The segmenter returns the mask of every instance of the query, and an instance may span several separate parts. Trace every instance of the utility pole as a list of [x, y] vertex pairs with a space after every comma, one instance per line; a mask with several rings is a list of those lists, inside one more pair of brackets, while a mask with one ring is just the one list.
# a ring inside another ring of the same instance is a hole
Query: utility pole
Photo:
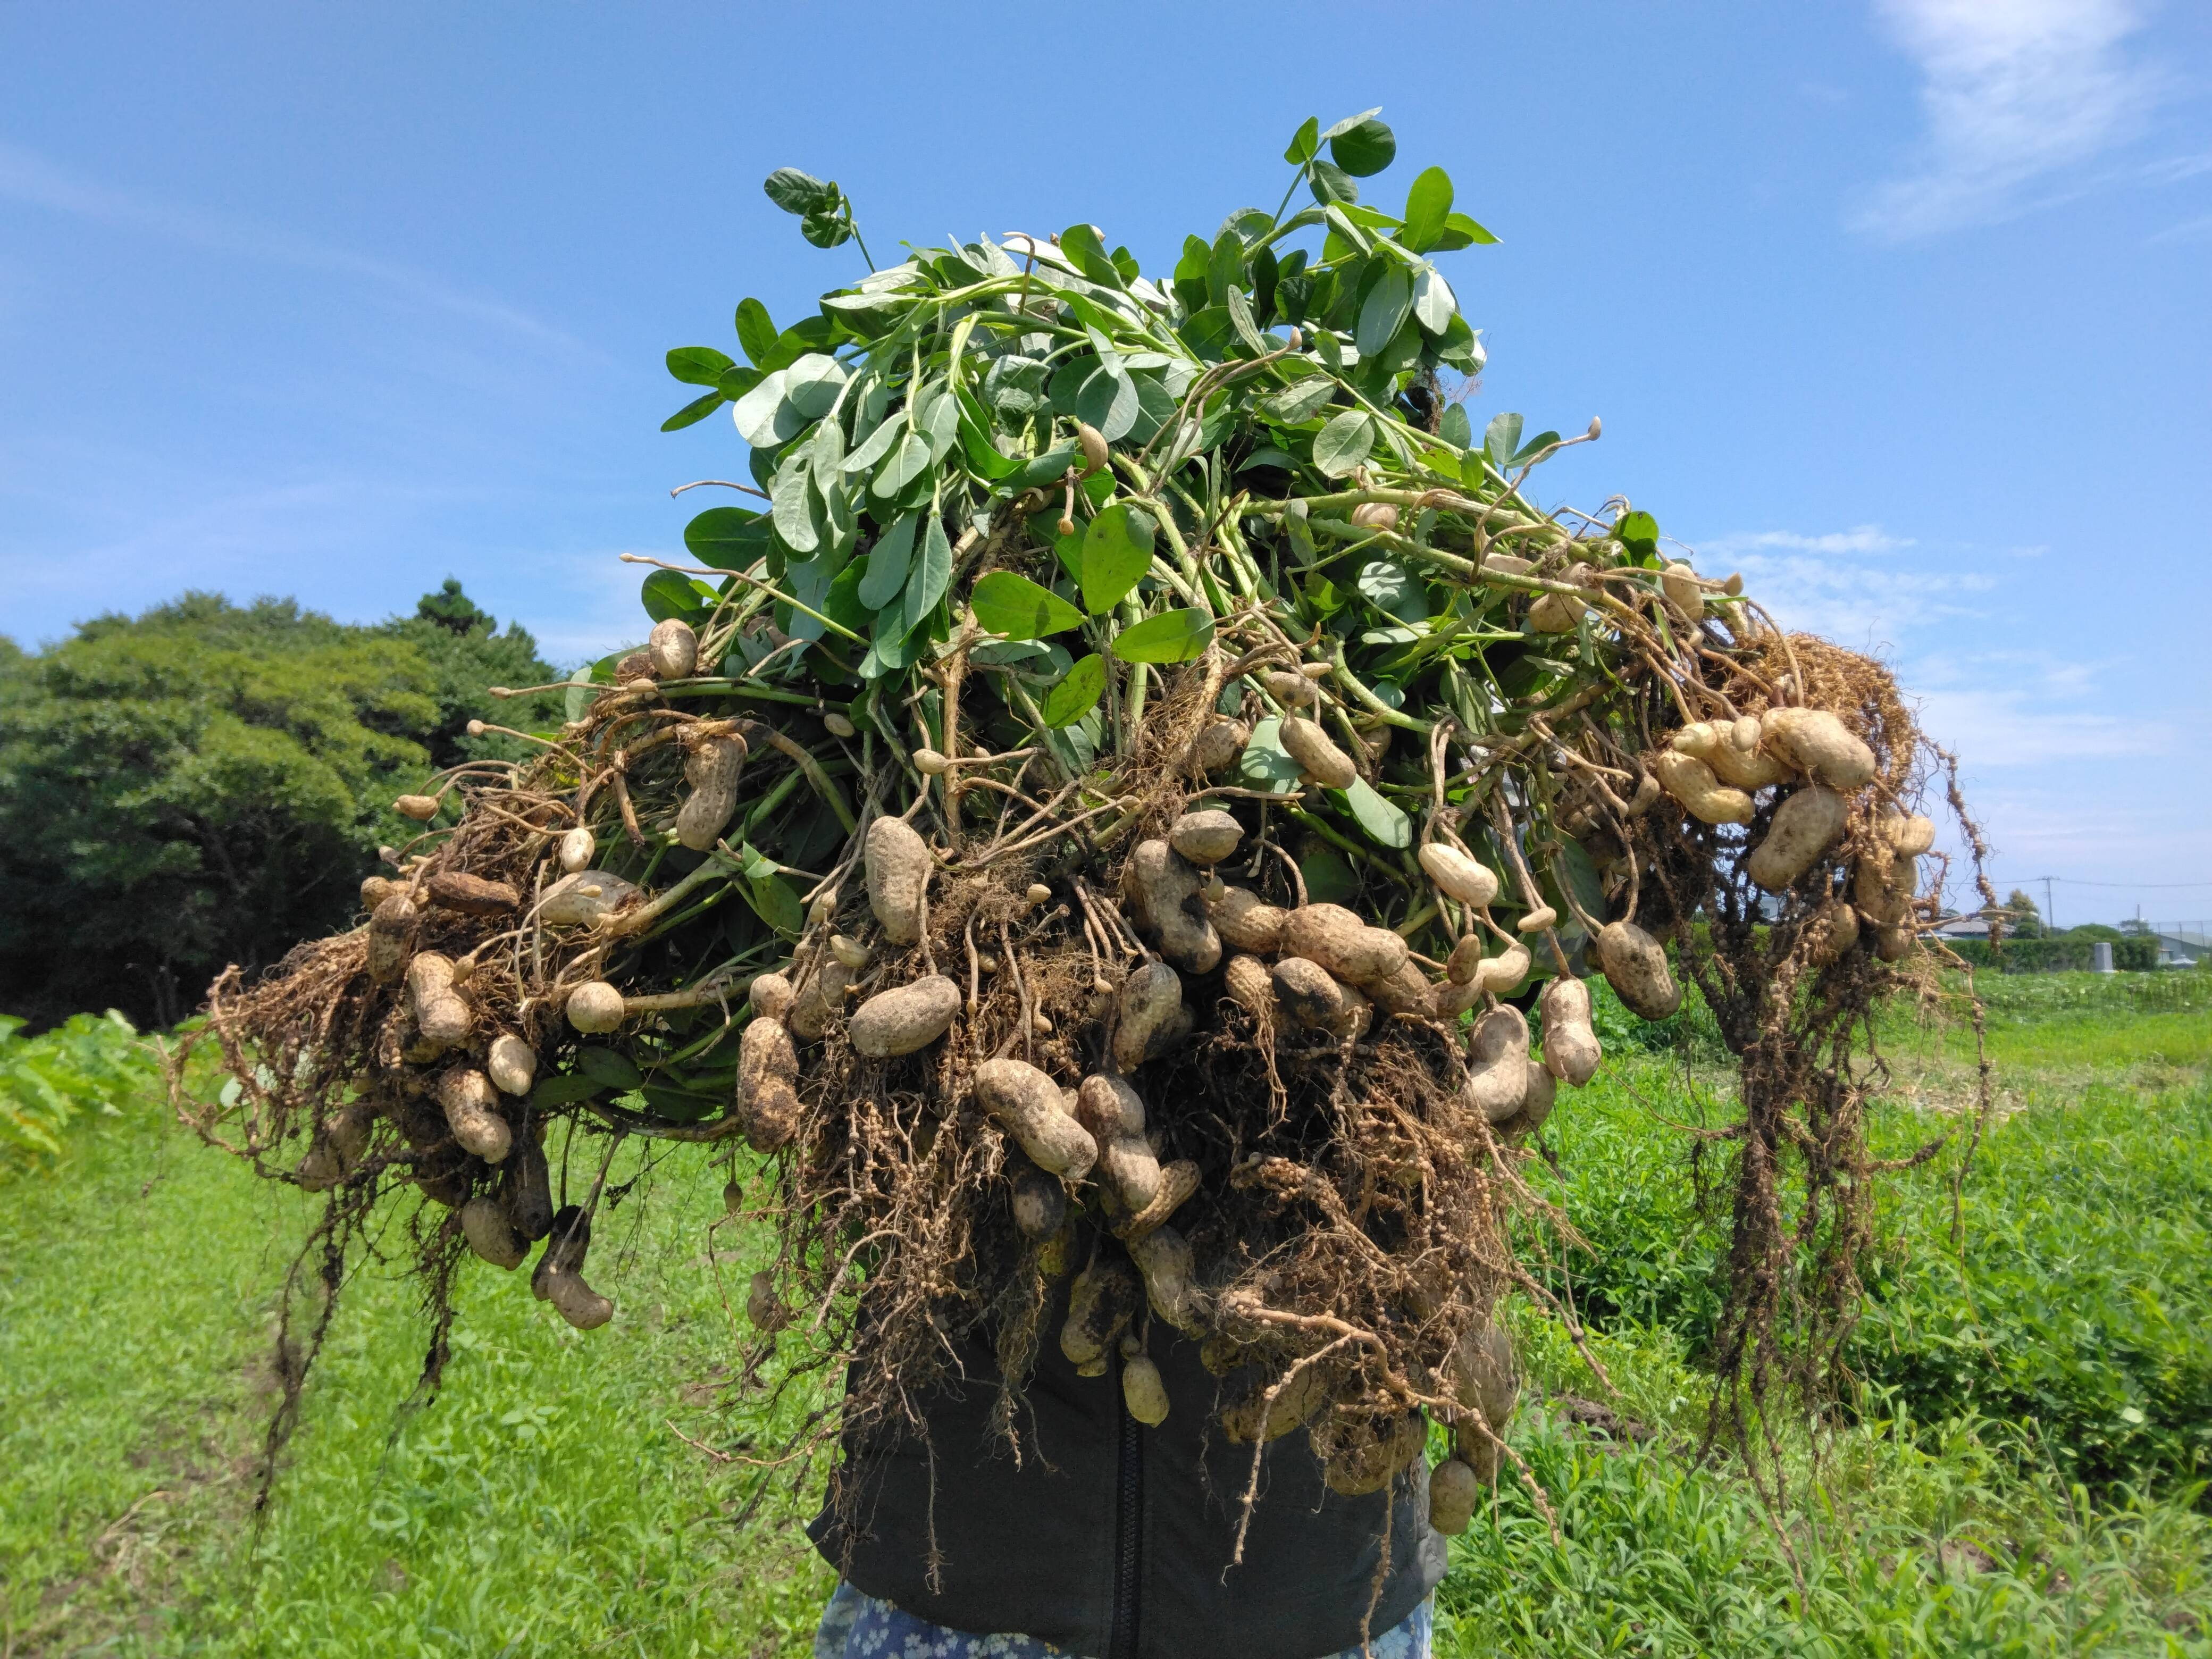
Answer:
[[2048, 933], [2056, 934], [2057, 931], [2056, 925], [2052, 884], [2055, 878], [2046, 876], [2041, 879], [2046, 889], [2046, 903], [2045, 908], [2045, 926]]

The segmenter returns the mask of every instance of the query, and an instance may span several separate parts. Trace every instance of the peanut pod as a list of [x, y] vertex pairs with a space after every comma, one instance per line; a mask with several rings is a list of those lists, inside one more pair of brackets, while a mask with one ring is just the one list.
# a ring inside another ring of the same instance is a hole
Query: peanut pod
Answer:
[[1188, 902], [1198, 896], [1202, 878], [1164, 840], [1152, 839], [1139, 843], [1123, 866], [1122, 886], [1139, 930], [1158, 945], [1163, 955], [1180, 968], [1196, 973], [1209, 973], [1220, 961], [1222, 943], [1210, 920], [1192, 914]]
[[1169, 1039], [1177, 1015], [1184, 1013], [1180, 978], [1173, 969], [1162, 963], [1151, 963], [1136, 969], [1127, 976], [1118, 993], [1111, 1049], [1115, 1066], [1124, 1073], [1132, 1072]]
[[1095, 1073], [1084, 1079], [1078, 1091], [1076, 1116], [1096, 1144], [1098, 1173], [1127, 1212], [1133, 1215], [1144, 1212], [1159, 1194], [1162, 1175], [1158, 1159], [1145, 1136], [1146, 1114], [1143, 1101], [1132, 1086], [1119, 1075]]
[[1846, 793], [1872, 781], [1877, 767], [1871, 748], [1848, 729], [1838, 714], [1824, 709], [1782, 708], [1769, 709], [1761, 719], [1763, 744], [1820, 783]]
[[439, 1079], [437, 1096], [456, 1142], [465, 1151], [491, 1164], [504, 1161], [513, 1146], [513, 1131], [496, 1109], [497, 1094], [483, 1072], [465, 1066], [452, 1067]]
[[1348, 984], [1364, 986], [1394, 976], [1408, 961], [1408, 948], [1404, 939], [1392, 930], [1370, 926], [1352, 911], [1332, 903], [1306, 904], [1290, 912], [1284, 923], [1280, 948], [1285, 953], [1316, 963], [1334, 977]]
[[738, 785], [748, 751], [744, 739], [732, 734], [712, 736], [691, 745], [683, 769], [690, 791], [677, 812], [676, 827], [678, 841], [689, 850], [704, 852], [714, 848], [735, 811]]
[[921, 836], [902, 819], [881, 816], [870, 823], [864, 844], [866, 880], [870, 905], [887, 939], [897, 945], [911, 945], [919, 940], [932, 865], [929, 850]]
[[862, 1004], [848, 1022], [848, 1034], [855, 1050], [870, 1058], [883, 1059], [911, 1054], [938, 1040], [950, 1029], [961, 1007], [961, 992], [956, 981], [939, 974], [920, 979], [907, 986], [877, 994]]
[[1796, 883], [1843, 835], [1850, 811], [1844, 797], [1814, 782], [1791, 793], [1777, 808], [1765, 836], [1749, 854], [1743, 868], [1757, 885], [1771, 892], [1780, 892]]
[[1089, 1172], [1098, 1158], [1099, 1147], [1085, 1127], [1064, 1109], [1061, 1089], [1044, 1071], [1024, 1061], [1002, 1057], [986, 1061], [976, 1068], [974, 1080], [976, 1097], [988, 1115], [1042, 1170], [1074, 1181]]
[[1601, 1058], [1601, 1048], [1591, 1023], [1592, 1006], [1589, 988], [1582, 980], [1563, 975], [1548, 981], [1538, 1000], [1543, 1024], [1545, 1066], [1554, 1077], [1579, 1087], [1594, 1076]]
[[1470, 1035], [1468, 1078], [1461, 1092], [1467, 1105], [1492, 1124], [1503, 1123], [1521, 1109], [1528, 1088], [1529, 1038], [1527, 1021], [1519, 1010], [1507, 1004], [1491, 1010], [1476, 1022]]
[[1083, 1376], [1103, 1376], [1112, 1346], [1134, 1314], [1142, 1291], [1134, 1266], [1120, 1255], [1102, 1253], [1073, 1282], [1060, 1338], [1060, 1351]]
[[1662, 1020], [1672, 1015], [1680, 1007], [1681, 992], [1673, 977], [1663, 945], [1647, 932], [1627, 920], [1611, 921], [1599, 931], [1595, 943], [1603, 976], [1626, 1006], [1646, 1020]]

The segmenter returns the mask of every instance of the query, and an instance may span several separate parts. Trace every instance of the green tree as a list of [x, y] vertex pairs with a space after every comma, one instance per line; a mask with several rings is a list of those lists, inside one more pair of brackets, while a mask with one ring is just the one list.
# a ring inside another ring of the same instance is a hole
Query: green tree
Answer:
[[2023, 889], [2014, 888], [2008, 896], [2003, 908], [2012, 914], [2007, 928], [2013, 937], [2022, 939], [2040, 938], [2046, 929], [2039, 911], [2033, 899]]
[[493, 733], [471, 738], [465, 731], [469, 720], [478, 717], [520, 730], [544, 730], [558, 725], [563, 716], [559, 692], [502, 701], [487, 698], [487, 686], [521, 689], [547, 684], [561, 677], [558, 672], [540, 659], [533, 635], [513, 622], [501, 633], [496, 619], [466, 597], [458, 579], [447, 577], [440, 592], [422, 596], [414, 616], [391, 620], [382, 631], [412, 646], [431, 668], [437, 712], [434, 725], [422, 736], [434, 767], [441, 769], [482, 758], [520, 758], [526, 745]]
[[[218, 595], [194, 592], [137, 617], [101, 616], [43, 653], [0, 652], [0, 1007], [43, 1027], [80, 1010], [118, 1006], [142, 1024], [170, 1024], [196, 1006], [207, 981], [228, 963], [265, 968], [295, 941], [344, 924], [379, 846], [421, 833], [390, 811], [392, 796], [420, 787], [428, 771], [516, 741], [465, 736], [468, 718], [515, 719], [482, 694], [496, 678], [526, 686], [554, 678], [521, 629], [497, 635], [478, 611], [458, 631], [428, 607], [465, 598], [452, 582], [410, 617], [370, 627], [350, 626], [276, 599], [237, 607]], [[544, 718], [542, 699], [519, 721]]]

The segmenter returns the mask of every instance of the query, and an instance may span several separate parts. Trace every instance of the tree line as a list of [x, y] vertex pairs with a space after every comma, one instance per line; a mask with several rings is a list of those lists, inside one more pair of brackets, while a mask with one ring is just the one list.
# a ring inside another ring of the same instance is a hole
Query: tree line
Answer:
[[525, 629], [497, 624], [451, 578], [408, 614], [372, 625], [345, 624], [278, 598], [240, 605], [198, 591], [135, 617], [104, 614], [35, 653], [0, 636], [0, 1009], [44, 1028], [82, 1010], [116, 1007], [142, 1025], [167, 1026], [193, 1012], [210, 979], [229, 962], [265, 968], [298, 941], [346, 924], [380, 846], [401, 844], [423, 830], [390, 805], [432, 771], [471, 759], [519, 755], [516, 739], [466, 732], [473, 716], [527, 730], [559, 723], [559, 693], [494, 703], [487, 685], [536, 686], [560, 678]]

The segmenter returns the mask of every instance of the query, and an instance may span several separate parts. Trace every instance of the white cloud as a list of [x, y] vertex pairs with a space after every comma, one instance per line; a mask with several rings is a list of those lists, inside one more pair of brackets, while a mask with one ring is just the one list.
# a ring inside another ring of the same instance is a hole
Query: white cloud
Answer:
[[2212, 239], [2212, 214], [2180, 222], [2146, 238], [2146, 246], [2154, 246], [2169, 243], [2201, 241]]
[[1699, 543], [1697, 563], [1710, 574], [1740, 567], [1750, 592], [1785, 629], [1814, 632], [1871, 654], [1889, 654], [1920, 629], [1973, 617], [1979, 602], [1969, 598], [1996, 587], [1995, 578], [1976, 571], [1864, 562], [1916, 547], [1915, 538], [1892, 535], [1877, 524], [1864, 524], [1848, 530], [1812, 533], [1783, 531], [1731, 533]]
[[516, 308], [463, 291], [430, 274], [247, 221], [167, 203], [147, 200], [76, 175], [28, 149], [0, 142], [0, 198], [103, 224], [112, 225], [234, 255], [328, 272], [368, 282], [398, 298], [490, 324], [568, 351], [583, 353], [588, 349], [567, 333]]
[[1920, 700], [1919, 723], [1932, 737], [1978, 769], [2039, 767], [2060, 760], [2105, 760], [2155, 757], [2177, 753], [2179, 734], [2169, 724], [2062, 706], [2023, 690], [1987, 686], [1928, 690]]
[[1918, 64], [1929, 131], [1921, 164], [1910, 174], [1883, 185], [1853, 224], [1876, 236], [1905, 238], [2012, 216], [2039, 204], [2029, 188], [2135, 137], [2161, 88], [2161, 77], [2122, 50], [2144, 21], [2132, 0], [1876, 0], [1891, 33]]
[[1785, 549], [1833, 554], [1891, 552], [1915, 546], [1913, 538], [1889, 537], [1879, 526], [1869, 524], [1844, 532], [1811, 535], [1786, 532], [1751, 532], [1724, 537], [1705, 544], [1709, 551], [1724, 555], [1763, 549]]

